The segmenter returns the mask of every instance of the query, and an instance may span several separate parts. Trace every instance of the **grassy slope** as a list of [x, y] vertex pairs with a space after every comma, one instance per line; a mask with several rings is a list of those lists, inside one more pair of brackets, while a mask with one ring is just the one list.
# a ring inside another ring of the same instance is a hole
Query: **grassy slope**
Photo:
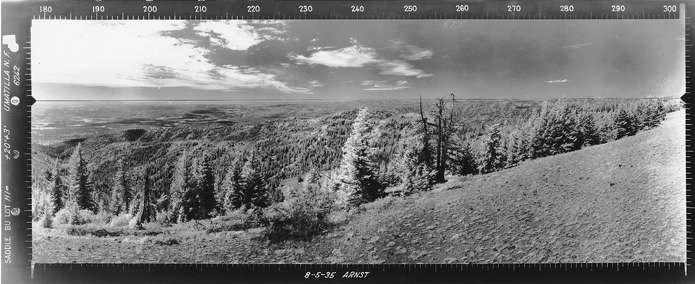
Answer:
[[258, 230], [212, 234], [171, 235], [181, 240], [179, 245], [157, 245], [155, 240], [170, 236], [101, 238], [87, 237], [68, 237], [38, 229], [34, 238], [34, 262], [80, 262], [275, 263], [279, 262], [352, 263], [431, 263], [570, 262], [685, 261], [685, 158], [684, 111], [669, 114], [662, 126], [618, 141], [556, 156], [530, 161], [518, 167], [481, 176], [454, 178], [432, 191], [404, 198], [388, 198], [369, 205], [346, 224], [308, 243], [296, 243], [268, 248], [257, 240]]

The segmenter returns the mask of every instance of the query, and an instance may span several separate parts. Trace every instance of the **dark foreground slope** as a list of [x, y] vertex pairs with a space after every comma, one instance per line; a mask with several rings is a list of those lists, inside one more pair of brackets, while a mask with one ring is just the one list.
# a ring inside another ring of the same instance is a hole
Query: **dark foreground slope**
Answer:
[[685, 119], [683, 110], [670, 114], [660, 127], [617, 141], [574, 152], [527, 162], [517, 167], [485, 175], [460, 178], [456, 177], [432, 191], [403, 198], [390, 197], [367, 205], [346, 224], [308, 243], [303, 242], [269, 246], [258, 237], [263, 229], [233, 232], [159, 235], [154, 237], [142, 236], [113, 237], [69, 236], [54, 233], [50, 230], [35, 230], [34, 245], [34, 262], [62, 262], [257, 263], [441, 263], [634, 262], [680, 262], [685, 260]]

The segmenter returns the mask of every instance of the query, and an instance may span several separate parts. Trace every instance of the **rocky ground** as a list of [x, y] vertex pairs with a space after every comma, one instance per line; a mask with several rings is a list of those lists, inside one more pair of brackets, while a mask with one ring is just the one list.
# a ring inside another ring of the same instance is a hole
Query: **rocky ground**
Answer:
[[651, 262], [684, 262], [686, 249], [685, 190], [685, 111], [670, 114], [660, 127], [617, 141], [573, 152], [526, 162], [517, 167], [489, 174], [470, 177], [452, 177], [433, 191], [402, 198], [390, 197], [368, 205], [347, 223], [309, 242], [297, 242], [270, 246], [259, 237], [263, 228], [234, 232], [173, 234], [169, 235], [116, 237], [68, 236], [53, 230], [35, 229], [33, 261], [40, 263], [60, 262], [103, 263], [474, 263]]

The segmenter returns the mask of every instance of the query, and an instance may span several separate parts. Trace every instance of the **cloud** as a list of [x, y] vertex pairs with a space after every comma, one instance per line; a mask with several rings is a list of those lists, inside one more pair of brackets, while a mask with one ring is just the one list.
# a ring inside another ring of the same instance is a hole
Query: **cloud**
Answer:
[[395, 85], [391, 84], [390, 84], [386, 81], [382, 81], [366, 80], [361, 83], [361, 85], [366, 86], [372, 86], [363, 90], [370, 91], [389, 91], [400, 90], [409, 88], [411, 87], [407, 86], [407, 81], [403, 80], [401, 80], [397, 81]]
[[576, 49], [581, 47], [586, 46], [593, 44], [594, 43], [582, 43], [580, 44], [576, 44], [563, 47], [561, 48], [566, 49]]
[[397, 49], [404, 53], [400, 57], [410, 61], [415, 61], [424, 59], [429, 58], [435, 53], [430, 49], [424, 49], [413, 45], [405, 44], [402, 42], [394, 42]]
[[245, 89], [268, 88], [287, 93], [310, 93], [310, 91], [305, 88], [291, 87], [286, 84], [275, 79], [275, 75], [263, 73], [253, 68], [241, 68], [234, 66], [226, 66], [217, 70], [218, 73], [224, 77], [224, 83], [220, 87], [228, 87]]
[[[316, 51], [307, 56], [292, 54], [288, 55], [289, 58], [301, 64], [318, 65], [322, 65], [330, 67], [363, 67], [369, 65], [375, 66], [380, 70], [379, 74], [383, 75], [404, 76], [410, 76], [418, 78], [429, 77], [433, 74], [428, 74], [421, 70], [415, 68], [409, 63], [403, 60], [387, 60], [379, 57], [374, 49], [362, 46], [355, 38], [349, 38], [351, 46], [333, 50], [324, 50], [328, 47], [320, 47], [312, 46], [308, 47], [308, 51]], [[415, 61], [431, 57], [433, 53], [431, 50], [427, 50], [411, 45], [407, 45], [400, 42], [394, 42], [398, 49], [404, 52], [400, 57], [408, 60]]]
[[313, 65], [323, 65], [331, 67], [361, 67], [367, 64], [379, 62], [376, 57], [376, 53], [374, 49], [365, 47], [356, 42], [356, 40], [352, 39], [350, 40], [353, 45], [335, 50], [321, 50], [313, 53], [307, 57], [302, 55], [297, 55], [293, 54], [289, 55], [290, 59], [297, 61], [299, 63]]
[[312, 87], [321, 87], [325, 85], [326, 84], [324, 84], [317, 80], [312, 80], [314, 81], [310, 81], [309, 84]]
[[423, 70], [416, 69], [410, 64], [404, 61], [400, 61], [391, 61], [379, 63], [380, 74], [384, 75], [405, 76], [410, 76], [418, 78], [430, 77], [433, 75], [425, 73]]
[[[48, 21], [41, 20], [33, 22], [32, 29], [33, 73], [35, 82], [111, 87], [186, 87], [208, 90], [230, 90], [262, 88], [287, 93], [309, 93], [307, 88], [293, 87], [277, 79], [275, 75], [265, 73], [253, 68], [241, 66], [218, 66], [204, 56], [210, 52], [208, 48], [197, 46], [195, 41], [188, 39], [184, 40], [166, 36], [167, 32], [187, 29], [185, 21], [144, 21], [132, 22], [94, 21], [90, 22], [70, 21]], [[235, 46], [250, 44], [238, 41]], [[225, 40], [223, 35], [218, 38]]]
[[225, 47], [231, 50], [243, 51], [254, 45], [266, 40], [282, 40], [279, 36], [284, 32], [275, 25], [281, 25], [281, 22], [266, 21], [255, 23], [255, 26], [250, 25], [249, 22], [241, 21], [231, 21], [203, 21], [198, 23], [194, 28], [199, 36], [209, 37], [212, 44]]
[[567, 79], [563, 79], [561, 80], [557, 80], [547, 81], [547, 83], [564, 83], [569, 81]]

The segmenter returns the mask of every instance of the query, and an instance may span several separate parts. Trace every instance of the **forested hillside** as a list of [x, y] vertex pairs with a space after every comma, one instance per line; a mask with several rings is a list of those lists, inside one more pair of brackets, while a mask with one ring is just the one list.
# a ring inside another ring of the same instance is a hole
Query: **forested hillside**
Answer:
[[[166, 123], [155, 117], [129, 118], [137, 123], [113, 122], [119, 126], [104, 130], [89, 124], [70, 128], [74, 135], [57, 143], [54, 136], [32, 148], [34, 218], [49, 226], [53, 218], [59, 224], [78, 224], [101, 218], [108, 220], [126, 218], [136, 227], [149, 222], [170, 224], [227, 215], [240, 208], [253, 209], [261, 222], [276, 229], [275, 233], [289, 235], [287, 224], [297, 221], [296, 210], [310, 214], [315, 223], [321, 223], [335, 207], [344, 209], [383, 197], [388, 191], [403, 194], [430, 189], [434, 184], [444, 182], [445, 176], [486, 173], [515, 166], [523, 161], [572, 151], [633, 135], [638, 131], [658, 126], [667, 112], [680, 109], [680, 102], [663, 99], [594, 99], [546, 101], [460, 101], [452, 96], [433, 101], [365, 102], [340, 103], [340, 107], [316, 107], [314, 112], [291, 104], [276, 108], [270, 113], [260, 108], [247, 107], [244, 113], [224, 111], [224, 106], [202, 106], [166, 118]], [[283, 107], [301, 114], [294, 116], [278, 111]], [[287, 186], [287, 179], [296, 179], [296, 186]], [[41, 129], [33, 129], [42, 138]]]

